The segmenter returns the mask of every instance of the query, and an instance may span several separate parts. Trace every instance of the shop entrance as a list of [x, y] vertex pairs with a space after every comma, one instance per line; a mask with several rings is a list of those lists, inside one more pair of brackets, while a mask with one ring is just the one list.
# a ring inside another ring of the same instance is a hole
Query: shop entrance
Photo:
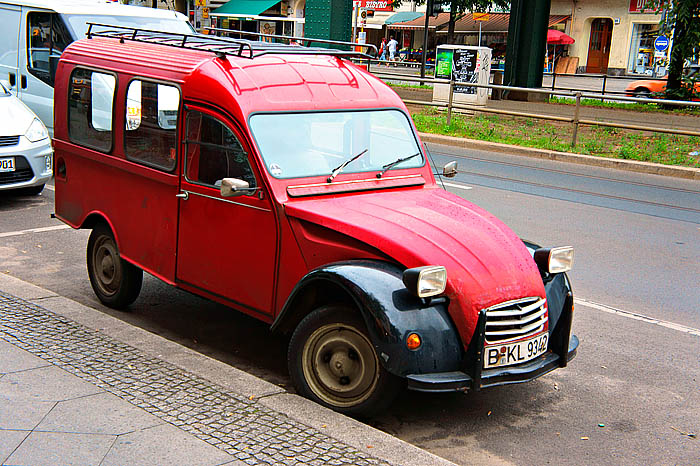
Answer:
[[591, 28], [586, 70], [587, 73], [607, 73], [612, 31], [613, 23], [611, 19], [607, 18], [597, 18], [592, 21]]

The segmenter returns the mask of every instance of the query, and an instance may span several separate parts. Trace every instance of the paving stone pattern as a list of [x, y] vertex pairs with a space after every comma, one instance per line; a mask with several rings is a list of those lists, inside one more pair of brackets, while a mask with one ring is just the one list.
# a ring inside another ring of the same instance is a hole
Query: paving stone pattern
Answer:
[[324, 434], [244, 397], [159, 359], [148, 356], [136, 349], [33, 304], [0, 291], [0, 338], [21, 348], [113, 394], [222, 450], [247, 464], [294, 465], [300, 464], [321, 465], [389, 465], [384, 461], [367, 455]]

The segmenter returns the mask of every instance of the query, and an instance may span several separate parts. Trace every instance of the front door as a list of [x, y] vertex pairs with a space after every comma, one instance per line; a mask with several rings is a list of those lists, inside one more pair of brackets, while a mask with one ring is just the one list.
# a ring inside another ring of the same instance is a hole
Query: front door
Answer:
[[[177, 281], [206, 292], [240, 310], [264, 319], [272, 315], [274, 277], [276, 256], [277, 226], [270, 198], [262, 188], [259, 174], [255, 170], [249, 147], [235, 125], [222, 115], [190, 105], [186, 116], [184, 152], [185, 156], [181, 179], [177, 264]], [[244, 195], [235, 197], [221, 197], [220, 186], [222, 178], [237, 178], [248, 182], [251, 188], [259, 188]]]
[[591, 73], [607, 73], [613, 23], [609, 18], [598, 18], [592, 21], [589, 45], [586, 72]]

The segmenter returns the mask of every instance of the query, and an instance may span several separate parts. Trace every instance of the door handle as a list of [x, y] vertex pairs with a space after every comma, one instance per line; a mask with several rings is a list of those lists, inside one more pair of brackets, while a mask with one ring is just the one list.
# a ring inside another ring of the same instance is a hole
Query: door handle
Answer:
[[185, 192], [180, 193], [176, 194], [175, 198], [176, 197], [185, 200], [187, 200], [189, 197], [189, 193], [185, 191]]
[[9, 81], [10, 86], [13, 87], [16, 85], [16, 77], [15, 73], [10, 73], [12, 72], [8, 73]]
[[21, 75], [21, 87], [22, 89], [26, 89], [27, 87], [27, 76], [25, 75]]

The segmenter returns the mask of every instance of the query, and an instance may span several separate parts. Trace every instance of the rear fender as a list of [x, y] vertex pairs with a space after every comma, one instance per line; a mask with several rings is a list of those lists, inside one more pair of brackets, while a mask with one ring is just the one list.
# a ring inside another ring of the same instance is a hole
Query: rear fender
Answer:
[[[406, 289], [402, 281], [403, 269], [394, 264], [378, 261], [350, 261], [323, 266], [310, 272], [298, 283], [272, 326], [273, 330], [290, 330], [311, 310], [321, 305], [330, 303], [307, 298], [306, 307], [302, 302], [307, 289], [332, 287], [346, 296], [333, 295], [341, 301], [350, 300], [360, 312], [369, 332], [369, 336], [385, 369], [396, 376], [415, 374], [454, 371], [459, 369], [463, 354], [461, 342], [447, 311], [447, 298], [439, 298], [428, 301], [419, 299]], [[416, 350], [409, 350], [406, 346], [406, 339], [412, 333], [416, 333], [421, 337], [422, 345]], [[308, 308], [300, 314], [298, 308]]]

